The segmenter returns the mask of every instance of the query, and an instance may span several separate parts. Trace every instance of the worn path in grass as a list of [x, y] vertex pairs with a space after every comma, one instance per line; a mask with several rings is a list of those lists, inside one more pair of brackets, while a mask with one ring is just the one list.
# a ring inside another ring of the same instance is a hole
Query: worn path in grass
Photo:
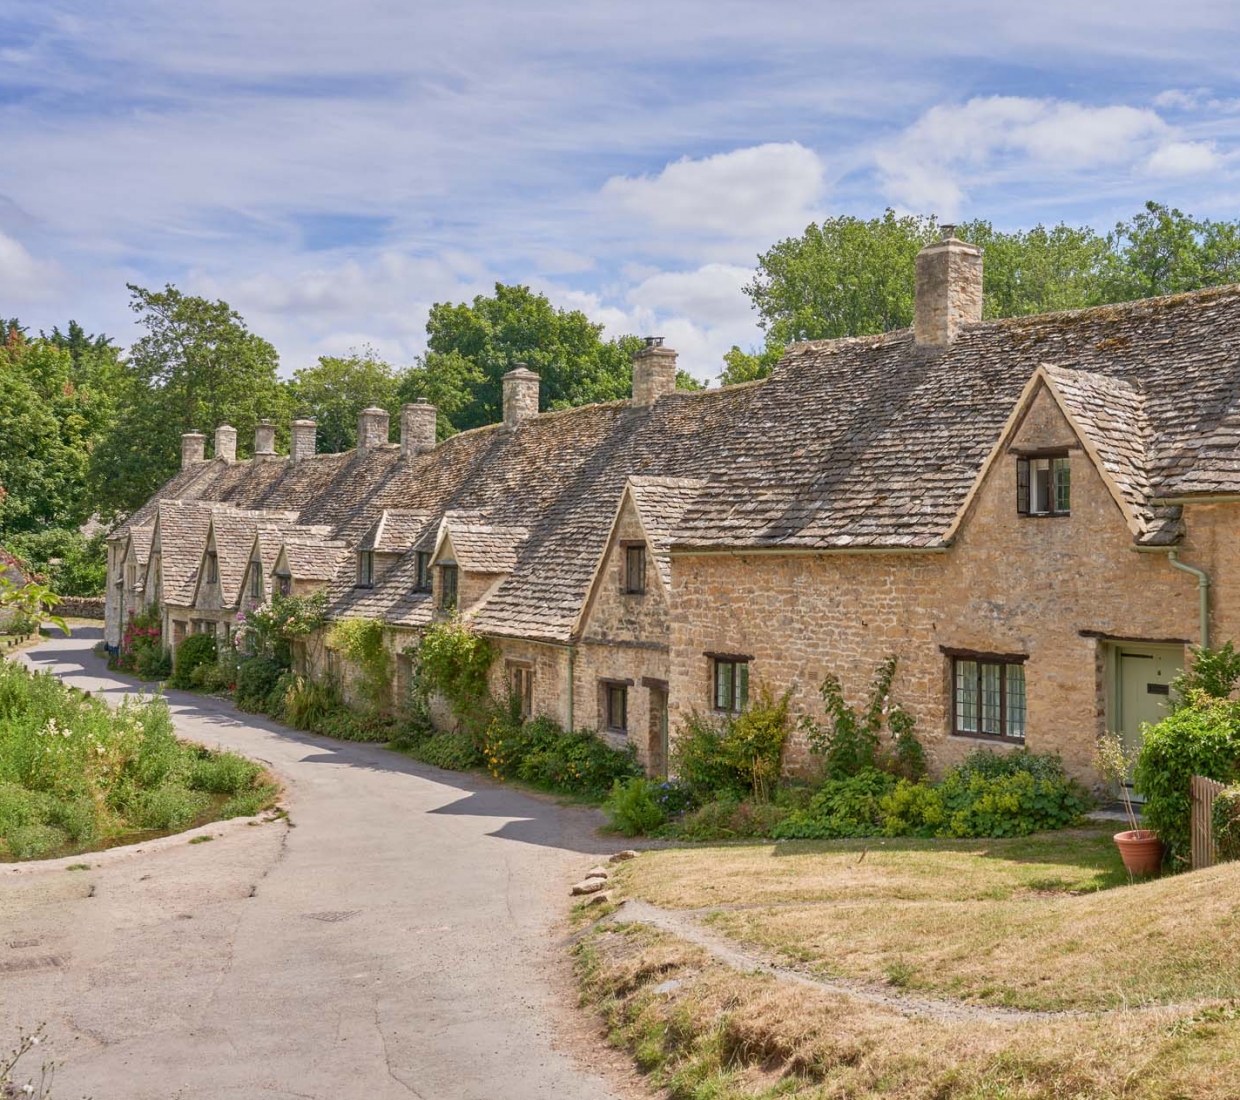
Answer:
[[[170, 691], [177, 728], [184, 737], [242, 752], [271, 766], [286, 785], [291, 828], [281, 823], [224, 831], [211, 843], [174, 845], [128, 858], [92, 861], [86, 870], [0, 876], [0, 1048], [22, 1027], [48, 1021], [58, 1096], [90, 1095], [96, 1100], [156, 1100], [236, 1097], [467, 1100], [615, 1097], [622, 1086], [575, 1062], [561, 1037], [560, 950], [552, 933], [564, 906], [565, 883], [612, 847], [592, 834], [598, 815], [418, 764], [377, 746], [348, 744], [294, 732], [216, 700]], [[28, 663], [116, 701], [133, 690], [91, 654], [98, 628], [42, 643], [24, 655]]]

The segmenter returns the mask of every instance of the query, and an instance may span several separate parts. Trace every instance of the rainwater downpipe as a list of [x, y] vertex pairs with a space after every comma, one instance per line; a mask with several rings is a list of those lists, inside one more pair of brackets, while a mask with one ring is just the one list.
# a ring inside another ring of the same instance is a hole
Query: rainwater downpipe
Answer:
[[575, 729], [574, 720], [574, 691], [576, 646], [570, 643], [568, 647], [568, 655], [567, 728], [570, 733]]
[[1200, 622], [1201, 648], [1209, 648], [1209, 593], [1210, 579], [1204, 571], [1179, 560], [1177, 549], [1173, 548], [1168, 553], [1168, 559], [1172, 567], [1196, 577], [1198, 581], [1198, 586], [1200, 610]]

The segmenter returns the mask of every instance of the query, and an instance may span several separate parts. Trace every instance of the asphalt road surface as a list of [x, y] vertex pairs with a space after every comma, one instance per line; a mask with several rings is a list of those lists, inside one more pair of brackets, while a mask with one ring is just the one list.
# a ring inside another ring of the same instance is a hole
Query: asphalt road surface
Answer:
[[[598, 814], [417, 764], [385, 749], [300, 734], [216, 700], [168, 692], [180, 735], [266, 761], [285, 784], [290, 822], [220, 828], [211, 844], [166, 841], [126, 855], [80, 857], [90, 870], [0, 870], [0, 1053], [9, 1047], [19, 1028], [47, 1022], [50, 1053], [58, 1062], [54, 1100], [158, 1100], [238, 1097], [367, 1100], [415, 1097], [424, 1100], [606, 1100], [620, 1087], [573, 1057], [561, 939], [568, 884], [614, 845], [593, 835]], [[84, 629], [26, 651], [27, 662], [115, 700], [135, 690], [90, 653], [100, 630]]]

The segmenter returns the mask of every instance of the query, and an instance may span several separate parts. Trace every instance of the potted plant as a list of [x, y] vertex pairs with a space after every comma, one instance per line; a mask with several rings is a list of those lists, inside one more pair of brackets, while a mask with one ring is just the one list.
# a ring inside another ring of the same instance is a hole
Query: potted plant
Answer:
[[1132, 801], [1128, 779], [1140, 750], [1126, 750], [1119, 734], [1108, 734], [1100, 740], [1095, 756], [1095, 764], [1102, 775], [1119, 789], [1130, 828], [1113, 836], [1126, 869], [1134, 877], [1156, 874], [1162, 866], [1163, 845], [1155, 832], [1140, 827]]

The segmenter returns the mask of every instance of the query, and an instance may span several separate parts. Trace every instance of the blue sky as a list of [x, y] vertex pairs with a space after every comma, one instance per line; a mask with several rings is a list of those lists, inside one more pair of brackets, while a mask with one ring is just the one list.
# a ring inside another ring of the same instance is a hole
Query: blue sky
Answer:
[[496, 280], [527, 283], [619, 332], [662, 333], [699, 378], [715, 375], [727, 347], [761, 342], [743, 287], [759, 251], [824, 215], [879, 213], [885, 206], [953, 218], [984, 217], [1007, 229], [1063, 220], [1107, 228], [1151, 197], [1204, 216], [1240, 217], [1239, 15], [1225, 2], [924, 3], [919, 0], [736, 3], [725, 0], [544, 4], [249, 0], [5, 1], [0, 8], [0, 313], [44, 329], [72, 318], [127, 343], [133, 336], [126, 281], [224, 297], [279, 349], [285, 371], [366, 343], [399, 364], [421, 352], [428, 306], [488, 291]]

